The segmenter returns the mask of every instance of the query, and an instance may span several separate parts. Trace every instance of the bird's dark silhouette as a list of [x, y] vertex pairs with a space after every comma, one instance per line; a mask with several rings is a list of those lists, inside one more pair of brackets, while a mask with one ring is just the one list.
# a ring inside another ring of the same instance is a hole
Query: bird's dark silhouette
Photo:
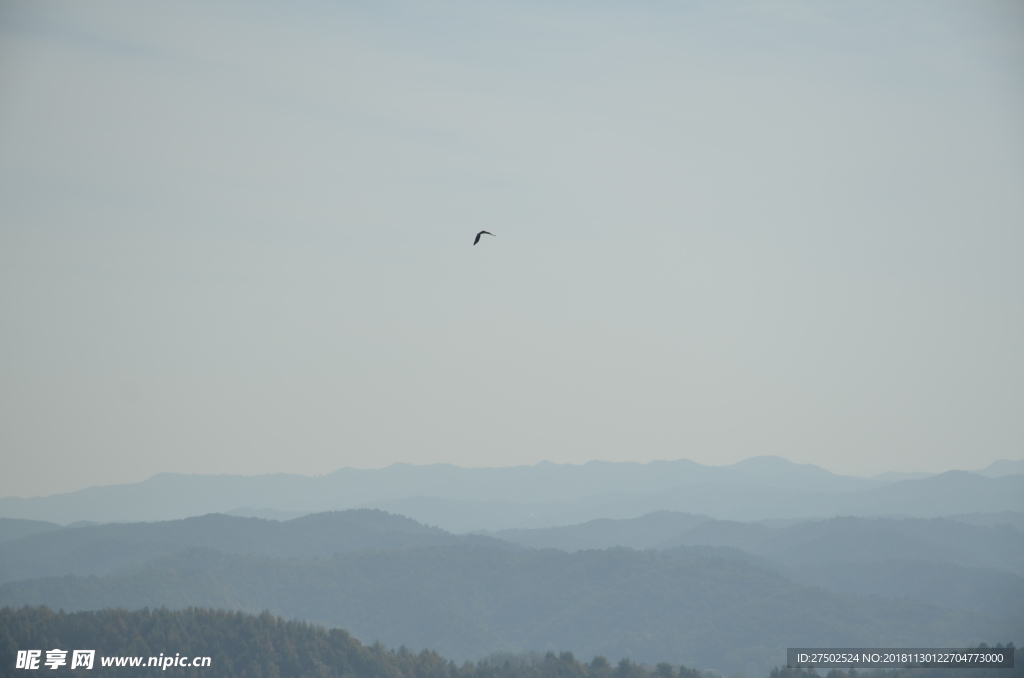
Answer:
[[473, 243], [474, 246], [480, 241], [481, 235], [485, 234], [493, 236], [495, 235], [485, 230], [483, 230], [477, 233]]

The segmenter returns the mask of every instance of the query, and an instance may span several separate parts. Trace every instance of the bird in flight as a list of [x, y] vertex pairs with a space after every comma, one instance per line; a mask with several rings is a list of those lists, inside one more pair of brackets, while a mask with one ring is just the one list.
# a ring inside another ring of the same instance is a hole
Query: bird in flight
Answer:
[[481, 235], [485, 234], [493, 236], [495, 235], [485, 230], [483, 230], [477, 233], [473, 243], [474, 246], [480, 241]]

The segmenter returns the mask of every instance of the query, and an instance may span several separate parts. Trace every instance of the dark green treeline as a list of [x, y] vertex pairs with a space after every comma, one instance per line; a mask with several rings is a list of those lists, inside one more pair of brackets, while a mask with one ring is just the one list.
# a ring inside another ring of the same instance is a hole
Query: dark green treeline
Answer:
[[[476, 663], [456, 664], [427, 649], [415, 654], [405, 648], [390, 651], [380, 644], [364, 645], [343, 630], [322, 628], [305, 622], [288, 621], [266, 612], [257, 616], [243, 613], [193, 608], [177, 611], [144, 609], [139, 611], [113, 610], [68, 613], [28, 606], [18, 609], [0, 608], [0, 676], [27, 675], [15, 669], [17, 651], [28, 649], [45, 651], [56, 648], [68, 651], [68, 665], [57, 669], [63, 674], [72, 673], [86, 676], [149, 675], [158, 670], [161, 675], [212, 678], [274, 678], [325, 677], [371, 678], [652, 678], [648, 671], [624, 658], [615, 667], [600, 655], [587, 664], [579, 661], [569, 652], [542, 655], [498, 654]], [[127, 656], [152, 657], [161, 655], [211, 656], [209, 668], [157, 668], [102, 667], [100, 657]], [[93, 670], [70, 670], [70, 649], [97, 650]], [[660, 663], [654, 672], [658, 678], [706, 678], [700, 671]]]
[[[377, 643], [366, 646], [343, 630], [326, 628], [299, 621], [288, 621], [267, 612], [259, 615], [200, 608], [181, 610], [104, 610], [96, 612], [54, 612], [46, 607], [0, 608], [0, 678], [27, 674], [15, 668], [18, 650], [50, 650], [56, 648], [68, 651], [67, 662], [55, 675], [110, 676], [160, 675], [211, 678], [283, 678], [316, 677], [373, 678], [712, 678], [713, 674], [666, 663], [646, 668], [623, 658], [616, 666], [599, 656], [584, 664], [570, 652], [539, 654], [497, 653], [479, 662], [454, 663], [427, 649], [415, 654], [404, 647], [392, 651]], [[772, 670], [769, 678], [1016, 678], [1024, 675], [1024, 652], [1017, 648], [1015, 669], [926, 669], [855, 672], [831, 671], [823, 676], [813, 671], [786, 668]], [[211, 657], [210, 667], [139, 668], [102, 666], [101, 657], [143, 657], [161, 656]], [[69, 670], [71, 650], [96, 650], [94, 669]]]

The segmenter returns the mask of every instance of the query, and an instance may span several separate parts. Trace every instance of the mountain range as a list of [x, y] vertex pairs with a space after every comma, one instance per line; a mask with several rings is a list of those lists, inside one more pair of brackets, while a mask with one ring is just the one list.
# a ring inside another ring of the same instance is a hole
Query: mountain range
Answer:
[[379, 508], [456, 532], [575, 524], [598, 518], [632, 518], [660, 510], [680, 511], [733, 520], [824, 518], [841, 515], [898, 515], [925, 518], [954, 514], [1024, 511], [1024, 475], [1019, 474], [1021, 462], [1001, 461], [978, 473], [953, 471], [933, 476], [889, 481], [838, 475], [809, 464], [795, 464], [778, 457], [756, 457], [728, 466], [706, 466], [687, 460], [634, 463], [592, 462], [581, 465], [543, 463], [532, 466], [497, 468], [463, 468], [442, 464], [423, 466], [396, 464], [380, 470], [341, 469], [328, 475], [311, 477], [285, 474], [254, 476], [159, 474], [141, 483], [93, 487], [70, 493], [30, 498], [0, 498], [0, 516], [68, 524], [79, 521], [110, 522], [170, 520], [212, 513], [231, 513], [261, 517], [290, 518], [303, 514], [362, 507]]
[[[1024, 631], [1024, 533], [1008, 524], [976, 525], [945, 519], [841, 518], [791, 523], [742, 523], [689, 514], [660, 513], [624, 521], [599, 520], [579, 526], [502, 532], [491, 535], [457, 535], [376, 509], [314, 514], [287, 521], [214, 515], [164, 522], [51, 528], [3, 540], [0, 554], [0, 606], [44, 605], [67, 610], [212, 607], [253, 612], [263, 611], [349, 629], [359, 639], [416, 649], [431, 648], [458, 659], [477, 659], [493, 652], [572, 648], [583, 656], [629, 657], [637, 661], [665, 661], [760, 676], [781, 662], [787, 646], [959, 645], [1020, 639]], [[5, 521], [10, 536], [21, 521]]]

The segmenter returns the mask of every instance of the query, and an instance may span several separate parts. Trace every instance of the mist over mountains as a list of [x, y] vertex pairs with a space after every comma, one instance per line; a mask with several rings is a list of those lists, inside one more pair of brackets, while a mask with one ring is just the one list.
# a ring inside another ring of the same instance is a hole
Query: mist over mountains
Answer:
[[433, 650], [456, 659], [478, 659], [497, 651], [564, 650], [651, 663], [664, 661], [754, 677], [780, 665], [789, 646], [967, 646], [984, 641], [1019, 642], [1024, 634], [1024, 482], [1013, 463], [994, 465], [986, 474], [958, 471], [920, 478], [868, 479], [847, 477], [777, 458], [754, 458], [726, 468], [688, 463], [551, 465], [501, 469], [395, 466], [377, 471], [342, 470], [327, 476], [193, 476], [164, 474], [138, 484], [93, 488], [54, 497], [0, 500], [0, 600], [0, 606], [46, 605], [54, 609], [75, 610], [206, 607], [276, 615], [344, 628], [364, 642]]
[[584, 656], [600, 654], [649, 662], [666, 661], [761, 676], [780, 662], [788, 645], [958, 645], [996, 639], [1016, 640], [1024, 630], [1024, 533], [1008, 524], [974, 525], [947, 519], [842, 518], [777, 525], [716, 520], [707, 516], [663, 512], [625, 521], [600, 520], [578, 526], [501, 532], [494, 535], [457, 535], [381, 511], [364, 509], [311, 515], [283, 522], [218, 514], [167, 522], [60, 527], [11, 538], [21, 520], [5, 520], [0, 562], [0, 606], [44, 605], [67, 610], [209, 607], [276, 614], [346, 628], [363, 641], [433, 649], [458, 659], [480, 658], [492, 652], [570, 648]]
[[579, 465], [543, 463], [532, 466], [497, 468], [464, 468], [443, 464], [416, 466], [398, 464], [379, 470], [342, 469], [327, 475], [314, 477], [280, 474], [248, 477], [160, 474], [140, 483], [92, 487], [75, 492], [44, 497], [0, 499], [0, 516], [66, 524], [78, 521], [111, 522], [169, 520], [211, 513], [230, 513], [272, 518], [291, 518], [302, 514], [362, 507], [383, 509], [455, 532], [569, 525], [599, 518], [633, 518], [664, 509], [735, 520], [792, 519], [846, 515], [900, 515], [925, 518], [954, 514], [1024, 511], [1024, 476], [1017, 473], [1020, 462], [997, 462], [981, 473], [953, 471], [934, 476], [889, 481], [837, 475], [810, 464], [795, 464], [778, 457], [756, 457], [728, 466], [706, 466], [687, 460], [639, 463], [595, 462]]

